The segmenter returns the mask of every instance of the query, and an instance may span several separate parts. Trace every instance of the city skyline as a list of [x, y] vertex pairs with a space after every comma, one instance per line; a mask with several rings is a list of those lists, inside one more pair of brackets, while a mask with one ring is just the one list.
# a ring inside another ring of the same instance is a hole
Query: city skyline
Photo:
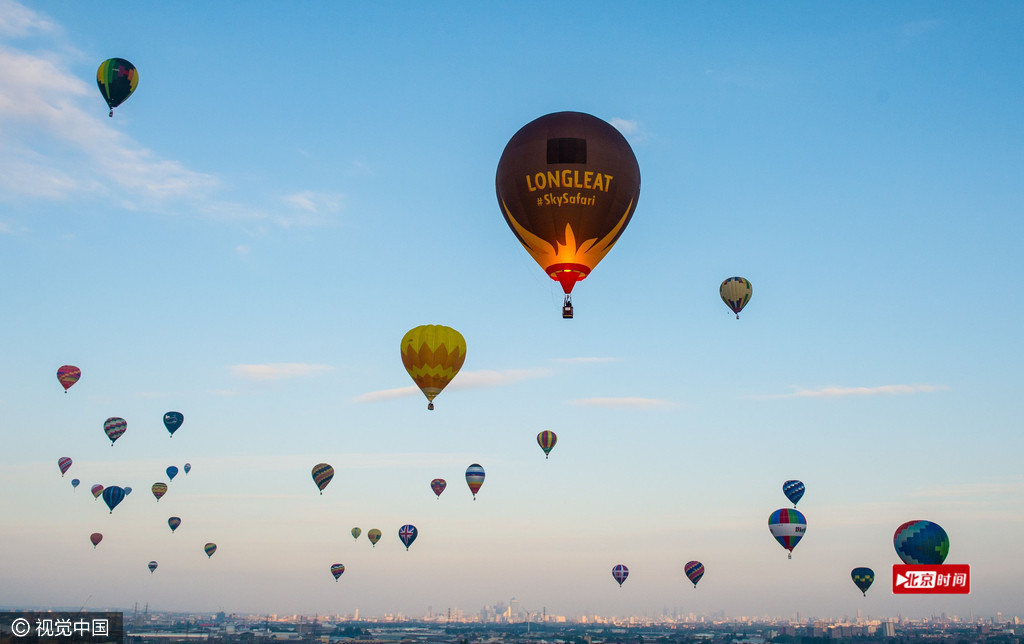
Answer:
[[[368, 3], [128, 5], [0, 1], [0, 268], [5, 276], [0, 385], [1, 571], [0, 605], [122, 607], [143, 603], [169, 611], [408, 614], [514, 596], [525, 612], [634, 616], [676, 604], [688, 614], [843, 615], [1013, 614], [1024, 602], [1024, 503], [1020, 303], [1008, 289], [1024, 258], [1023, 6], [1017, 3], [710, 4], [505, 2], [443, 6]], [[496, 197], [495, 171], [506, 144], [528, 122], [559, 110], [589, 113], [614, 126], [632, 147], [642, 176], [635, 213], [614, 248], [574, 291], [575, 318], [561, 319], [562, 288], [533, 261], [505, 222]], [[970, 595], [894, 596], [889, 581], [896, 527], [916, 518], [937, 522], [949, 536], [948, 563], [971, 565]], [[400, 340], [424, 323], [450, 325], [466, 340], [465, 365], [430, 410], [401, 363]], [[781, 488], [790, 479], [803, 480], [807, 532], [789, 557], [767, 528], [770, 514], [793, 506]], [[97, 65], [114, 56], [132, 61], [139, 73], [136, 92], [110, 116], [96, 85]], [[733, 275], [751, 280], [754, 294], [738, 319], [719, 297], [719, 284]], [[93, 484], [134, 488], [113, 511], [88, 491]], [[55, 376], [62, 364], [81, 367], [82, 378], [65, 392]], [[853, 583], [850, 570], [865, 565], [876, 573], [866, 597]], [[464, 477], [473, 463], [487, 473], [475, 499]], [[113, 445], [103, 423], [116, 416], [128, 427]], [[321, 462], [336, 472], [321, 491], [311, 471]], [[695, 590], [683, 569], [692, 560], [706, 569]], [[559, 437], [548, 456], [536, 441], [543, 429]], [[162, 420], [172, 410], [185, 418], [172, 436]], [[404, 525], [417, 527], [408, 549], [398, 539]], [[618, 564], [630, 571], [621, 587], [611, 573]]]

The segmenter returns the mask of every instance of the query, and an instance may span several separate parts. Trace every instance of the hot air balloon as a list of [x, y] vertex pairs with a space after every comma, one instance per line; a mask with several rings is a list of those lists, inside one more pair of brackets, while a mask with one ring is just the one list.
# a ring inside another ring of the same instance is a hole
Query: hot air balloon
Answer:
[[786, 480], [783, 485], [783, 491], [786, 497], [793, 503], [795, 507], [804, 494], [805, 490], [804, 484], [798, 480]]
[[792, 559], [792, 550], [806, 533], [806, 520], [803, 514], [796, 509], [778, 509], [770, 515], [768, 522], [770, 532], [783, 547], [789, 551], [788, 558]]
[[62, 478], [70, 468], [73, 462], [70, 457], [60, 457], [58, 460], [58, 466], [61, 472]]
[[131, 494], [132, 490], [133, 489], [129, 486], [126, 486], [122, 489], [124, 489], [125, 496], [127, 496]]
[[176, 476], [179, 470], [176, 466], [170, 466], [166, 468], [166, 473], [170, 481]]
[[613, 579], [621, 586], [627, 578], [629, 574], [629, 570], [626, 566], [622, 564], [618, 564], [613, 567], [612, 572]]
[[375, 547], [375, 545], [380, 539], [383, 533], [378, 529], [370, 529], [367, 534], [368, 539], [371, 543], [371, 545]]
[[748, 279], [740, 277], [730, 277], [723, 281], [720, 287], [720, 296], [723, 301], [734, 313], [737, 319], [740, 311], [746, 306], [752, 294], [752, 286]]
[[433, 400], [454, 378], [465, 361], [467, 346], [464, 337], [457, 330], [441, 325], [422, 325], [412, 329], [405, 334], [401, 342], [401, 355], [403, 364], [411, 377], [428, 400], [428, 411], [434, 408]]
[[484, 469], [478, 464], [474, 463], [467, 468], [465, 476], [467, 483], [473, 495], [473, 500], [475, 500], [475, 496], [478, 491], [484, 482], [485, 474]]
[[151, 573], [152, 574], [158, 566], [158, 563], [155, 561], [151, 561], [148, 563], [148, 567]]
[[946, 533], [938, 524], [929, 521], [921, 520], [907, 521], [898, 527], [894, 535], [894, 546], [899, 557], [904, 564], [923, 565], [939, 565], [943, 563], [948, 554], [950, 542]]
[[702, 563], [698, 561], [688, 561], [684, 567], [684, 573], [693, 584], [695, 589], [698, 582], [705, 573], [705, 569]]
[[217, 549], [217, 544], [210, 542], [204, 545], [204, 551], [207, 555], [210, 559], [214, 553], [215, 553]]
[[91, 492], [96, 499], [101, 495], [103, 490], [103, 486], [99, 484], [96, 484], [91, 487]]
[[430, 486], [433, 491], [438, 498], [438, 499], [446, 487], [446, 481], [440, 478], [436, 478], [431, 481]]
[[866, 596], [866, 592], [872, 584], [874, 580], [874, 572], [871, 568], [863, 567], [856, 567], [851, 572], [851, 577], [856, 586], [861, 590], [863, 595]]
[[102, 541], [103, 537], [102, 533], [95, 532], [90, 535], [90, 540], [95, 549], [98, 544]]
[[319, 488], [321, 496], [323, 491], [333, 478], [335, 471], [333, 467], [326, 463], [319, 463], [312, 468], [312, 477], [316, 485]]
[[77, 489], [78, 485], [80, 484], [80, 480], [77, 478], [75, 478], [71, 480], [71, 484], [73, 488], [73, 489]]
[[191, 467], [190, 463], [185, 463], [183, 467], [183, 471], [187, 476], [191, 469]]
[[111, 440], [111, 446], [126, 430], [126, 422], [123, 418], [117, 417], [109, 417], [104, 423], [104, 431], [109, 439]]
[[351, 530], [351, 535], [352, 533], [353, 538], [357, 540], [361, 534], [361, 528], [357, 527], [353, 527]]
[[173, 516], [168, 518], [167, 522], [173, 534], [179, 526], [181, 522], [180, 517]]
[[165, 427], [169, 433], [170, 437], [172, 437], [177, 429], [179, 429], [183, 422], [184, 418], [182, 413], [175, 411], [169, 411], [164, 414], [163, 419]]
[[123, 488], [116, 486], [108, 486], [103, 489], [102, 494], [103, 498], [109, 509], [111, 514], [113, 509], [124, 499], [125, 495]]
[[560, 112], [543, 116], [525, 125], [508, 142], [499, 161], [496, 174], [496, 195], [502, 214], [517, 239], [549, 276], [560, 283], [564, 291], [563, 318], [573, 318], [571, 292], [576, 282], [585, 279], [619, 239], [635, 211], [640, 189], [640, 171], [635, 155], [623, 135], [611, 125], [592, 115], [576, 112]]
[[399, 535], [400, 539], [405, 546], [407, 551], [418, 536], [418, 532], [416, 527], [410, 524], [402, 526], [399, 530]]
[[545, 453], [546, 460], [557, 441], [557, 435], [553, 432], [548, 430], [544, 430], [537, 435], [537, 441], [539, 445]]
[[77, 367], [70, 365], [63, 365], [57, 369], [57, 377], [65, 392], [81, 378], [81, 370]]
[[167, 492], [168, 487], [166, 483], [158, 482], [153, 484], [151, 489], [153, 494], [158, 502], [163, 495]]
[[336, 581], [338, 580], [345, 570], [345, 566], [339, 563], [335, 563], [330, 566], [330, 570]]
[[123, 58], [111, 58], [101, 63], [97, 71], [97, 84], [110, 110], [109, 117], [113, 117], [113, 109], [123, 103], [133, 93], [137, 86], [139, 78], [138, 72], [133, 64]]

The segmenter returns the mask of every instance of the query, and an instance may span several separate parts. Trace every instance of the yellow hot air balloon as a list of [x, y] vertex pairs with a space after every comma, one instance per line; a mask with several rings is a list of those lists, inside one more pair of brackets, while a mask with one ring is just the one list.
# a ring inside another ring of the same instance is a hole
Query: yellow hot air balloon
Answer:
[[451, 381], [462, 367], [465, 360], [467, 346], [464, 337], [457, 330], [441, 325], [422, 325], [412, 329], [406, 333], [401, 342], [401, 355], [403, 363], [410, 376], [428, 399], [428, 410], [434, 409], [433, 400]]

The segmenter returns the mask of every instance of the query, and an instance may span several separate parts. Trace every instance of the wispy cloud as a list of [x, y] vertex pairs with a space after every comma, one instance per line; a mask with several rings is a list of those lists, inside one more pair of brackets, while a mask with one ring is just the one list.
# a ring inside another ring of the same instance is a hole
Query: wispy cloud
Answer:
[[638, 121], [620, 118], [612, 118], [609, 122], [625, 136], [629, 137], [636, 134], [640, 131], [640, 127]]
[[666, 408], [678, 406], [677, 403], [663, 399], [632, 397], [610, 398], [594, 397], [596, 398], [579, 399], [573, 400], [571, 404], [579, 406], [610, 408], [622, 408], [643, 409]]
[[250, 364], [234, 365], [229, 367], [230, 371], [237, 377], [252, 381], [268, 381], [310, 376], [333, 370], [332, 366], [320, 364], [292, 363], [269, 363], [267, 364]]
[[619, 362], [621, 358], [607, 357], [575, 357], [573, 358], [556, 358], [552, 360], [555, 362], [565, 364], [588, 364]]
[[[447, 389], [466, 389], [502, 386], [553, 375], [552, 370], [541, 368], [532, 369], [485, 370], [462, 372], [451, 382]], [[355, 397], [353, 401], [358, 403], [371, 402], [421, 395], [420, 390], [415, 385], [398, 388], [368, 392]]]
[[11, 0], [0, 0], [0, 36], [11, 37], [23, 37], [38, 32], [45, 32], [54, 30], [57, 26], [50, 19], [26, 7]]
[[918, 393], [926, 393], [951, 389], [947, 386], [941, 385], [898, 384], [869, 387], [861, 386], [857, 387], [827, 386], [814, 389], [808, 389], [794, 386], [795, 391], [785, 394], [775, 394], [750, 396], [755, 399], [804, 398], [825, 398], [859, 396], [890, 395], [906, 395]]

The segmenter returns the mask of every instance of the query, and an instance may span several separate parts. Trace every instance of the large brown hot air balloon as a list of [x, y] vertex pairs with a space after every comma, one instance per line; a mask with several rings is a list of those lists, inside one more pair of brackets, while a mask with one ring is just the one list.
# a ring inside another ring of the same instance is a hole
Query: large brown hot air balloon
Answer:
[[639, 196], [640, 174], [638, 163], [627, 141], [617, 129], [599, 118], [580, 112], [559, 112], [543, 116], [525, 125], [508, 142], [498, 164], [496, 176], [496, 194], [505, 220], [519, 241], [550, 277], [560, 282], [565, 293], [563, 318], [572, 318], [571, 290], [588, 275], [618, 240], [632, 216]]

